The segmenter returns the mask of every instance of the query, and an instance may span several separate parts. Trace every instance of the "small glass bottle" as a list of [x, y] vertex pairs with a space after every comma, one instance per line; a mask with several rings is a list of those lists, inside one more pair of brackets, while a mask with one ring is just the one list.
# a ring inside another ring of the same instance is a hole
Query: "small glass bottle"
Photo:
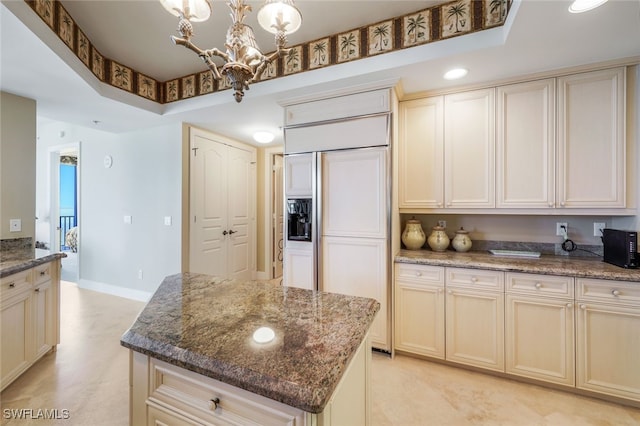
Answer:
[[412, 250], [419, 250], [424, 244], [426, 240], [426, 237], [421, 226], [421, 222], [413, 218], [408, 220], [407, 221], [406, 226], [401, 239], [407, 249]]

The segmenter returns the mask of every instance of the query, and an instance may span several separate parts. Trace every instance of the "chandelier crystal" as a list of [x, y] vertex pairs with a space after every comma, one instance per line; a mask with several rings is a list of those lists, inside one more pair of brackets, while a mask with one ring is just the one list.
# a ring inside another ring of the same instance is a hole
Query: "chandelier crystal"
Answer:
[[[300, 28], [302, 17], [292, 0], [266, 0], [257, 15], [259, 24], [267, 31], [275, 34], [276, 51], [266, 57], [261, 51], [256, 42], [252, 28], [243, 22], [247, 12], [251, 12], [251, 7], [242, 0], [228, 0], [227, 4], [231, 10], [232, 23], [227, 32], [224, 52], [216, 48], [202, 50], [192, 42], [193, 32], [192, 22], [204, 21], [209, 18], [212, 9], [211, 0], [159, 0], [165, 9], [179, 18], [178, 29], [181, 37], [171, 36], [172, 41], [193, 51], [200, 57], [211, 71], [215, 80], [228, 79], [234, 91], [234, 97], [237, 102], [241, 102], [245, 91], [249, 89], [249, 84], [257, 81], [269, 63], [290, 50], [286, 48], [287, 36]], [[220, 67], [213, 62], [214, 57], [222, 58], [224, 62]]]

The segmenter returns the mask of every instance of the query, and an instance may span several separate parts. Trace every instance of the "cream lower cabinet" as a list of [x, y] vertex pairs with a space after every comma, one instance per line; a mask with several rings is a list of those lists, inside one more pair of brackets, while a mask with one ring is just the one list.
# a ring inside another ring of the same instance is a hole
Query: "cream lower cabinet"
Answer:
[[577, 363], [576, 367], [578, 388], [594, 391], [608, 395], [640, 401], [640, 286], [636, 283], [590, 279], [576, 279], [577, 323]]
[[3, 390], [39, 359], [54, 348], [59, 342], [59, 259], [35, 267], [0, 279], [0, 310], [1, 332], [0, 386]]
[[444, 267], [407, 264], [395, 264], [395, 349], [412, 353], [443, 359], [445, 355], [445, 294]]
[[496, 371], [504, 372], [504, 272], [446, 267], [446, 360]]
[[574, 362], [575, 358], [574, 319], [574, 279], [569, 277], [516, 273], [506, 273], [505, 336], [506, 373], [571, 386], [575, 384]]
[[371, 358], [371, 344], [367, 337], [359, 347], [322, 413], [311, 413], [221, 382], [130, 350], [130, 426], [185, 425], [197, 425], [326, 426], [363, 426], [371, 424], [371, 385], [370, 380]]

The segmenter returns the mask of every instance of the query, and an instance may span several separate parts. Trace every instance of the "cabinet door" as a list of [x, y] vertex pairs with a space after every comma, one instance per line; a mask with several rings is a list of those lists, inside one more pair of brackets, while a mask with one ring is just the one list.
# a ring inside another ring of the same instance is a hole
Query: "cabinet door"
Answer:
[[55, 307], [55, 289], [50, 280], [35, 286], [32, 300], [34, 312], [34, 327], [35, 349], [35, 357], [38, 358], [46, 353], [56, 344], [55, 333], [55, 322], [56, 318]]
[[326, 236], [322, 237], [320, 262], [322, 266], [320, 290], [323, 291], [376, 299], [380, 304], [380, 309], [370, 329], [370, 334], [373, 347], [384, 350], [390, 350], [388, 307], [387, 304], [389, 288], [389, 272], [387, 268], [387, 239], [354, 238]]
[[506, 372], [512, 374], [570, 386], [575, 385], [574, 362], [575, 357], [574, 334], [574, 315], [573, 300], [566, 299], [539, 298], [519, 295], [507, 294], [506, 301], [505, 341], [506, 349]]
[[548, 208], [554, 206], [555, 195], [555, 78], [497, 87], [496, 148], [497, 159], [496, 170], [496, 207], [501, 208]]
[[445, 96], [444, 165], [445, 208], [492, 208], [495, 204], [495, 139], [494, 106], [495, 90], [491, 88], [454, 94]]
[[3, 300], [0, 314], [1, 332], [0, 340], [1, 340], [2, 355], [0, 361], [0, 374], [2, 386], [6, 386], [18, 376], [30, 365], [33, 358], [33, 351], [31, 341], [32, 316], [31, 305], [31, 290], [26, 290], [7, 300]]
[[396, 279], [395, 290], [395, 349], [428, 356], [444, 359], [445, 354], [444, 317], [445, 308], [444, 287], [409, 282]]
[[625, 68], [615, 68], [566, 76], [558, 79], [559, 92], [558, 97], [559, 112], [558, 129], [558, 200], [560, 208], [609, 207], [625, 207], [626, 203], [625, 194], [626, 165], [625, 156]]
[[586, 302], [580, 303], [577, 312], [577, 382], [576, 387], [606, 394], [640, 401], [640, 369], [638, 363], [640, 359], [640, 341], [639, 337], [640, 323], [640, 310], [636, 307], [625, 307]]
[[413, 100], [400, 103], [399, 114], [399, 140], [398, 149], [399, 165], [398, 169], [399, 183], [399, 208], [442, 208], [444, 197], [443, 169], [444, 163], [444, 100], [442, 96]]
[[485, 291], [472, 291], [455, 288], [451, 288], [446, 291], [446, 360], [498, 371], [504, 372], [504, 294]]
[[289, 242], [285, 248], [284, 269], [284, 285], [289, 286], [303, 288], [311, 290], [315, 290], [315, 283], [313, 257], [313, 252], [311, 247], [311, 243], [307, 243], [308, 248], [291, 248]]
[[303, 197], [312, 198], [312, 184], [313, 180], [312, 161], [312, 153], [288, 155], [285, 158], [285, 198], [299, 198]]

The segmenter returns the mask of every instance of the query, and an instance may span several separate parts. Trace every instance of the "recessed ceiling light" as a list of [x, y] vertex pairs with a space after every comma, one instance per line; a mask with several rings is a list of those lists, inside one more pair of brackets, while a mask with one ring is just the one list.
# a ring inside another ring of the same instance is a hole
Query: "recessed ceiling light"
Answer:
[[568, 9], [570, 13], [580, 13], [588, 11], [593, 9], [605, 3], [608, 0], [574, 0], [572, 4], [570, 5]]
[[466, 69], [462, 68], [455, 68], [448, 71], [444, 74], [444, 78], [448, 80], [452, 80], [461, 78], [467, 75], [468, 71]]
[[274, 140], [274, 136], [271, 132], [263, 131], [259, 131], [254, 133], [253, 137], [256, 142], [261, 143], [269, 143], [273, 141]]

